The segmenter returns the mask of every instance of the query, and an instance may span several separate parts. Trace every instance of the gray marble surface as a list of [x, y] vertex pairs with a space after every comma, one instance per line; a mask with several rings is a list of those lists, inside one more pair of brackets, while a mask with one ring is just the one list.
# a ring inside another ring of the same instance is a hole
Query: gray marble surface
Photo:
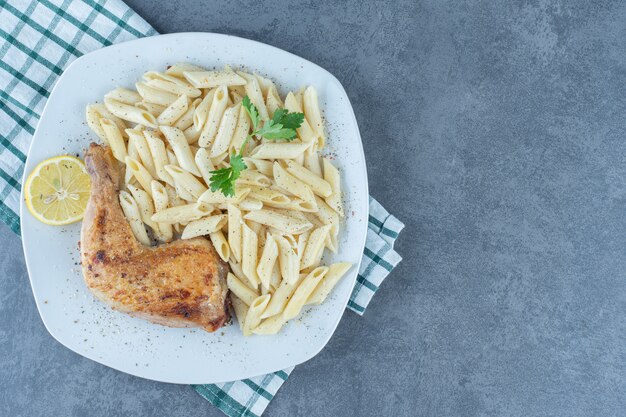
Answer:
[[[159, 32], [216, 31], [259, 40], [302, 56], [328, 69], [343, 83], [354, 107], [364, 141], [372, 194], [408, 225], [396, 247], [406, 259], [383, 285], [363, 318], [347, 312], [328, 346], [315, 358], [297, 368], [267, 410], [266, 416], [599, 416], [624, 415], [626, 408], [626, 140], [626, 3], [618, 1], [396, 1], [295, 1], [257, 2], [129, 1]], [[218, 416], [222, 414], [188, 387], [152, 382], [125, 375], [79, 357], [54, 341], [42, 326], [31, 293], [18, 237], [0, 226], [0, 416]]]

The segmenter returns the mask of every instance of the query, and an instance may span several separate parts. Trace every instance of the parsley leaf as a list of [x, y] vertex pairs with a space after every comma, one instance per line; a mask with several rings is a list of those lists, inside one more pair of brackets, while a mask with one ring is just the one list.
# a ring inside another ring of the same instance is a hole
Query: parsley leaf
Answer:
[[[247, 95], [242, 99], [242, 104], [249, 116], [252, 122], [252, 131], [243, 142], [238, 153], [233, 153], [230, 158], [230, 167], [222, 168], [211, 172], [210, 183], [210, 187], [213, 192], [220, 190], [226, 197], [235, 195], [235, 183], [243, 170], [248, 169], [243, 159], [243, 151], [248, 140], [253, 136], [258, 136], [270, 140], [283, 140], [290, 141], [296, 138], [296, 129], [300, 127], [304, 120], [304, 113], [291, 113], [286, 109], [280, 108], [275, 111], [272, 119], [262, 120], [256, 107]], [[263, 127], [259, 126], [263, 121]]]
[[230, 159], [231, 166], [217, 170], [211, 171], [210, 184], [211, 191], [215, 192], [219, 189], [227, 197], [236, 195], [234, 190], [235, 182], [239, 177], [242, 170], [248, 169], [241, 155], [233, 153]]

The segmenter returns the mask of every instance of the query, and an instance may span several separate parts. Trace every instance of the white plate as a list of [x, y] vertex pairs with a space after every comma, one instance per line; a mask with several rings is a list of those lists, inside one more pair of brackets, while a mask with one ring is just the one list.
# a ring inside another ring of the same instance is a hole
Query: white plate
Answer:
[[273, 47], [237, 37], [204, 33], [183, 33], [146, 38], [112, 46], [93, 52], [74, 61], [59, 79], [48, 101], [34, 136], [25, 168], [25, 177], [41, 160], [64, 153], [82, 156], [86, 146], [97, 139], [87, 126], [84, 117], [86, 104], [102, 100], [105, 93], [117, 86], [133, 87], [144, 71], [164, 70], [167, 65], [179, 62], [190, 62], [209, 67], [246, 66], [276, 80], [281, 93], [307, 85], [314, 85], [318, 90], [322, 109], [328, 122], [329, 141], [325, 152], [334, 158], [342, 172], [347, 217], [340, 236], [340, 252], [336, 255], [327, 257], [326, 261], [349, 261], [355, 265], [323, 305], [307, 309], [301, 317], [288, 324], [279, 335], [243, 337], [237, 325], [228, 326], [212, 334], [199, 330], [166, 328], [113, 311], [92, 296], [84, 284], [80, 270], [78, 247], [80, 224], [63, 227], [46, 226], [31, 216], [22, 199], [21, 214], [24, 251], [33, 291], [42, 320], [51, 335], [68, 348], [86, 357], [118, 370], [145, 378], [172, 383], [212, 383], [241, 379], [275, 371], [299, 364], [313, 357], [324, 347], [338, 325], [354, 285], [365, 242], [368, 219], [368, 189], [363, 149], [355, 117], [347, 95], [338, 80], [324, 69], [301, 58]]

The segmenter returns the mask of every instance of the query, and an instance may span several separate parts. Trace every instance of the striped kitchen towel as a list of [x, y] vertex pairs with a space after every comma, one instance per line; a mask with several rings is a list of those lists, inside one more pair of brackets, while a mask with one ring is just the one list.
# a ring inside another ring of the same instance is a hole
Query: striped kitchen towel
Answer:
[[[58, 77], [74, 59], [88, 52], [119, 42], [157, 34], [153, 28], [120, 0], [0, 0], [0, 220], [4, 222], [16, 233], [20, 233], [19, 212], [21, 180], [29, 145], [46, 101]], [[347, 308], [362, 315], [368, 304], [382, 282], [402, 258], [393, 249], [394, 242], [404, 225], [371, 197], [369, 227], [365, 249], [356, 284]], [[219, 384], [196, 385], [193, 389], [229, 416], [260, 416], [293, 368], [240, 381]]]

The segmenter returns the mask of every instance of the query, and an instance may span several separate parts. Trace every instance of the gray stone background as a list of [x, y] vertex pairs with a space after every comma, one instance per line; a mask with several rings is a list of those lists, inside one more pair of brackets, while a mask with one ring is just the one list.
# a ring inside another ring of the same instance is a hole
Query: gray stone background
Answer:
[[[346, 1], [207, 2], [134, 0], [127, 2], [160, 32], [215, 31], [258, 40], [298, 54], [328, 69], [343, 83], [354, 107], [364, 141], [371, 193], [408, 225], [396, 247], [405, 260], [384, 283], [363, 318], [347, 312], [328, 346], [315, 358], [297, 368], [267, 410], [266, 416], [609, 416], [626, 414], [626, 230], [626, 3], [619, 1]], [[37, 313], [25, 269], [20, 240], [5, 227], [0, 227], [0, 416], [218, 416], [222, 414], [188, 387], [146, 381], [114, 371], [71, 353], [48, 336]]]

